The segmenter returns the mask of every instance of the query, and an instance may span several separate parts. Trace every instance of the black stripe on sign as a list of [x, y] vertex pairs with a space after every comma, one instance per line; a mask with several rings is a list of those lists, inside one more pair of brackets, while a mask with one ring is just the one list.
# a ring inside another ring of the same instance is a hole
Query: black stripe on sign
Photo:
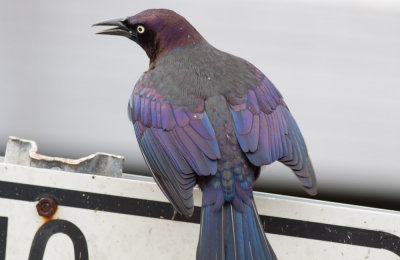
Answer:
[[[171, 204], [164, 202], [117, 196], [63, 189], [8, 182], [0, 181], [0, 197], [3, 198], [27, 201], [36, 201], [45, 196], [50, 196], [57, 200], [58, 205], [86, 209], [133, 215], [161, 219], [173, 219], [173, 210]], [[342, 226], [291, 219], [260, 215], [261, 222], [264, 226], [264, 230], [268, 233], [324, 241], [382, 249], [390, 251], [400, 256], [400, 238], [392, 234], [385, 232]], [[179, 215], [175, 216], [174, 220], [200, 224], [201, 207], [195, 207], [193, 216], [189, 219]]]
[[400, 238], [392, 234], [385, 232], [335, 225], [290, 219], [260, 215], [260, 219], [265, 231], [272, 234], [285, 235], [295, 237], [319, 240], [345, 244], [362, 246], [371, 248], [384, 249], [388, 250], [400, 256]]
[[5, 259], [6, 255], [7, 236], [8, 220], [8, 218], [6, 217], [0, 217], [0, 259], [3, 260]]

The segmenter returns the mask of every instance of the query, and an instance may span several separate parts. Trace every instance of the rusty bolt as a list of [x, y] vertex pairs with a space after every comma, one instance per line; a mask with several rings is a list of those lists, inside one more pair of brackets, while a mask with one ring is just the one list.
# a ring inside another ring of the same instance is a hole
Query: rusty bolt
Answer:
[[41, 216], [49, 218], [56, 212], [57, 208], [57, 204], [54, 198], [48, 197], [44, 197], [40, 199], [36, 206], [38, 214]]

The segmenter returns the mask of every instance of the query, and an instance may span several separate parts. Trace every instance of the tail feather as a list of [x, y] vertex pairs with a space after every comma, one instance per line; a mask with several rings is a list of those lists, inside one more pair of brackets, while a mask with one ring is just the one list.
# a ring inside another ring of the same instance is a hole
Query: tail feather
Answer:
[[212, 207], [202, 207], [202, 216], [208, 216], [213, 215], [213, 218], [209, 217], [201, 217], [201, 224], [199, 243], [197, 251], [197, 255], [196, 259], [225, 259], [224, 253], [221, 249], [223, 245], [223, 236], [222, 234], [223, 230], [222, 211], [212, 213]]
[[214, 210], [212, 205], [203, 206], [202, 211], [202, 217], [199, 243], [197, 251], [197, 260], [277, 260], [276, 256], [267, 240], [263, 229], [260, 223], [254, 203], [252, 205], [244, 204], [243, 210], [238, 210], [230, 203], [226, 202], [220, 210]]

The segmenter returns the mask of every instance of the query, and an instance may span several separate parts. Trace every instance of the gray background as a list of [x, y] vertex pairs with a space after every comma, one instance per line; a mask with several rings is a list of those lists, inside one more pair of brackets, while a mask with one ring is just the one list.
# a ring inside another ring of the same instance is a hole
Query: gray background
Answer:
[[[126, 159], [125, 172], [144, 174], [148, 172], [139, 151], [132, 127], [126, 116], [127, 102], [135, 82], [148, 66], [148, 60], [144, 52], [131, 41], [118, 37], [94, 35], [100, 28], [91, 28], [91, 24], [108, 19], [132, 15], [145, 9], [159, 7], [173, 9], [187, 18], [209, 42], [218, 48], [247, 59], [263, 71], [275, 84], [284, 96], [304, 135], [318, 176], [320, 195], [316, 198], [400, 209], [400, 164], [398, 159], [400, 143], [400, 5], [398, 1], [224, 1], [103, 1], [44, 1], [12, 1], [0, 0], [0, 155], [4, 154], [8, 135], [38, 141], [40, 154], [76, 158], [100, 151], [123, 155]], [[291, 172], [278, 163], [265, 168], [257, 187], [259, 190], [304, 196], [302, 189]]]

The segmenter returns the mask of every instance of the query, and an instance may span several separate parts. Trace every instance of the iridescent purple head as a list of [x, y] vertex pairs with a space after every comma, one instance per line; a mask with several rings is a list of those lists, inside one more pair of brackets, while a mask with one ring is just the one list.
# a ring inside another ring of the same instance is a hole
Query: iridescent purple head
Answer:
[[127, 17], [123, 19], [115, 19], [102, 22], [95, 24], [94, 26], [103, 25], [115, 26], [112, 28], [98, 32], [98, 34], [107, 34], [124, 36], [138, 43], [146, 52], [150, 59], [150, 63], [153, 63], [167, 51], [190, 44], [199, 43], [203, 38], [196, 30], [186, 19], [173, 11], [165, 9], [149, 9], [130, 17]]

